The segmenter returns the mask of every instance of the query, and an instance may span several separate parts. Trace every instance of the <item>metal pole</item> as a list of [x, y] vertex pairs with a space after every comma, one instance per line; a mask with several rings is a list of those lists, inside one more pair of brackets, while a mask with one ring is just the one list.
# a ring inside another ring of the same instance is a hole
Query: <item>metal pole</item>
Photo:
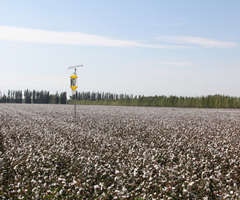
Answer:
[[[74, 114], [76, 120], [76, 101], [77, 91], [75, 89], [75, 99], [74, 110]], [[75, 76], [76, 74], [76, 67], [75, 69]]]
[[[76, 96], [77, 94], [75, 93], [74, 115], [76, 120]], [[76, 91], [75, 91], [76, 92]]]

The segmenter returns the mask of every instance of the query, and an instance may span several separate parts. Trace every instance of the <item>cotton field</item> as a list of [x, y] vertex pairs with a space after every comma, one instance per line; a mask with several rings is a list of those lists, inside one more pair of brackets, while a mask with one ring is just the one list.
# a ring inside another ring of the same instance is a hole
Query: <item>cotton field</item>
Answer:
[[85, 106], [77, 106], [77, 119], [73, 118], [73, 105], [0, 104], [0, 199], [135, 199], [240, 199], [240, 110], [220, 109], [155, 108], [145, 107]]

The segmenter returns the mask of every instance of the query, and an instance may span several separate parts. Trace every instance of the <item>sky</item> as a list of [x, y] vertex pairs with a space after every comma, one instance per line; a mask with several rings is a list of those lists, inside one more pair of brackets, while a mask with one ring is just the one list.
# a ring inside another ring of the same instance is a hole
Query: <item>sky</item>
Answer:
[[84, 64], [82, 68], [77, 68], [78, 82], [78, 87], [77, 91], [106, 92], [149, 96], [152, 95], [201, 96], [218, 94], [240, 97], [240, 91], [240, 26], [239, 22], [240, 16], [240, 0], [227, 1], [223, 0], [203, 0], [199, 1], [185, 0], [150, 0], [146, 1], [140, 0], [123, 0], [119, 1], [103, 0], [40, 0], [0, 0], [0, 90], [6, 93], [8, 89], [13, 90], [47, 90], [52, 94], [66, 91], [71, 96], [70, 77], [73, 71], [67, 67]]

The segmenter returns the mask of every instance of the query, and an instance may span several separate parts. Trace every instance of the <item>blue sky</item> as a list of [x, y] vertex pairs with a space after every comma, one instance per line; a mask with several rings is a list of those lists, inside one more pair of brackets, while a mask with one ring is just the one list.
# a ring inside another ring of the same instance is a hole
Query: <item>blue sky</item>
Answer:
[[48, 90], [52, 93], [66, 91], [71, 95], [71, 90], [69, 86], [69, 78], [73, 70], [67, 70], [69, 66], [84, 64], [83, 68], [78, 68], [79, 84], [78, 91], [92, 91], [133, 94], [138, 95], [160, 95], [197, 96], [219, 94], [235, 96], [240, 96], [240, 47], [240, 28], [239, 24], [240, 14], [240, 1], [236, 0], [227, 1], [219, 0], [206, 1], [174, 0], [167, 1], [155, 0], [144, 1], [138, 0], [124, 0], [118, 1], [102, 0], [80, 1], [48, 0], [34, 1], [0, 0], [0, 91], [5, 92], [9, 89], [14, 90], [25, 89]]

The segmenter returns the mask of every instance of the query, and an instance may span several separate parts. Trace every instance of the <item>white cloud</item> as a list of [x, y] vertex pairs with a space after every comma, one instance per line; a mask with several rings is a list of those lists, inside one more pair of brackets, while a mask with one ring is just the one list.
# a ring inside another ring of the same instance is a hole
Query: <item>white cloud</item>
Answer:
[[83, 45], [106, 46], [129, 47], [142, 46], [143, 44], [134, 41], [122, 40], [110, 39], [112, 38], [101, 36], [95, 35], [91, 35], [79, 32], [62, 32], [42, 30], [26, 28], [14, 27], [0, 27], [0, 39], [5, 40], [18, 41], [31, 42], [51, 44], [55, 44], [76, 45]]
[[149, 25], [154, 26], [182, 26], [185, 24], [183, 23], [166, 23], [162, 24], [156, 23], [149, 23]]
[[[167, 36], [158, 37], [157, 39], [160, 40], [173, 42], [178, 44], [150, 44], [137, 41], [125, 40], [114, 39], [106, 36], [93, 35], [80, 32], [65, 32], [51, 31], [35, 29], [16, 27], [0, 26], [0, 40], [20, 41], [25, 42], [30, 42], [50, 44], [76, 45], [100, 46], [117, 47], [123, 47], [127, 48], [138, 47], [152, 48], [165, 49], [180, 49], [195, 48], [199, 46], [209, 48], [229, 48], [237, 46], [235, 43], [229, 42], [219, 41], [202, 38], [199, 37]], [[192, 44], [197, 46], [190, 46], [185, 44]]]
[[156, 38], [159, 40], [174, 43], [186, 45], [192, 45], [196, 47], [212, 48], [232, 48], [237, 46], [237, 44], [236, 43], [223, 41], [215, 40], [199, 37], [180, 36], [161, 36]]
[[142, 67], [144, 65], [138, 64], [126, 64], [124, 65], [119, 65], [117, 66], [124, 67]]
[[149, 61], [151, 62], [146, 62], [146, 64], [158, 64], [163, 65], [178, 66], [189, 66], [193, 64], [189, 62], [159, 62]]
[[8, 27], [0, 26], [0, 40], [21, 41], [26, 42], [30, 42], [50, 44], [76, 45], [100, 46], [117, 47], [139, 47], [158, 48], [171, 49], [180, 48], [184, 48], [184, 47], [172, 45], [166, 45], [146, 44], [135, 41], [127, 40], [123, 40], [113, 39], [109, 37], [96, 35], [92, 35], [79, 32], [62, 32], [42, 30], [26, 28], [14, 27]]
[[180, 62], [164, 61], [147, 61], [145, 62], [137, 62], [130, 64], [123, 65], [119, 65], [119, 66], [130, 67], [143, 67], [147, 65], [150, 66], [162, 65], [175, 66], [190, 66], [194, 64], [190, 62]]

